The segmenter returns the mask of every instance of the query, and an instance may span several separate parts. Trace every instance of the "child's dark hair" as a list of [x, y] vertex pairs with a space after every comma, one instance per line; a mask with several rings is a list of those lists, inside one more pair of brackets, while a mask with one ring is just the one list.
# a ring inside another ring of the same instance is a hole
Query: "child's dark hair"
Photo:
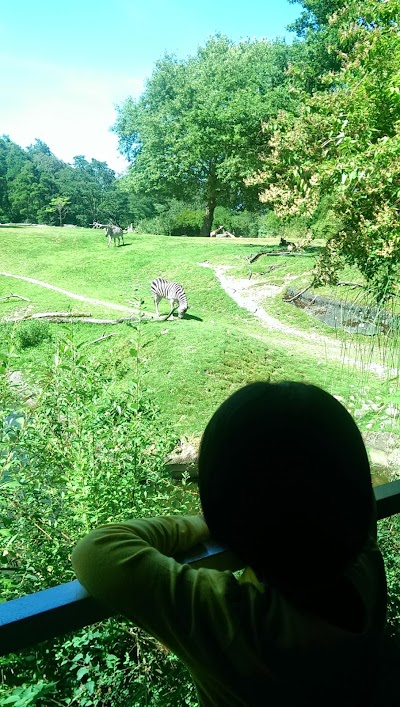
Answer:
[[264, 579], [284, 591], [295, 592], [302, 587], [317, 587], [339, 576], [361, 551], [367, 539], [374, 512], [374, 502], [368, 458], [361, 434], [351, 415], [334, 397], [316, 386], [289, 381], [278, 383], [257, 382], [247, 385], [230, 396], [217, 410], [206, 427], [201, 443], [199, 459], [199, 489], [204, 516], [213, 537], [234, 551]]

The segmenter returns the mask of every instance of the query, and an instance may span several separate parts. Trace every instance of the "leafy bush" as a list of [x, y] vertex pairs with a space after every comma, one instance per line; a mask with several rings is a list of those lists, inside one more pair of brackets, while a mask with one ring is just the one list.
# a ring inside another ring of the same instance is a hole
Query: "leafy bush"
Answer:
[[281, 228], [281, 219], [271, 210], [264, 215], [260, 217], [259, 227], [259, 231], [258, 235], [261, 237], [276, 237]]
[[[191, 512], [197, 504], [197, 497], [174, 485], [164, 471], [163, 461], [174, 442], [165, 431], [159, 429], [157, 407], [143, 395], [140, 384], [141, 358], [140, 332], [137, 328], [130, 352], [136, 365], [130, 389], [124, 393], [116, 391], [114, 380], [101, 378], [96, 363], [69, 337], [56, 344], [53, 366], [39, 383], [41, 391], [33, 408], [27, 408], [12, 394], [5, 373], [12, 360], [7, 352], [1, 356], [0, 389], [3, 404], [0, 413], [0, 468], [2, 487], [0, 502], [1, 563], [0, 590], [3, 601], [73, 579], [70, 555], [74, 543], [96, 525], [129, 517], [150, 516], [171, 512]], [[122, 619], [112, 619], [66, 638], [42, 644], [17, 656], [10, 656], [3, 662], [0, 704], [28, 705], [73, 704], [84, 706], [128, 704], [136, 705], [195, 704], [193, 686], [184, 668], [156, 642]]]
[[16, 335], [18, 344], [20, 349], [24, 349], [38, 346], [44, 341], [53, 339], [48, 322], [40, 322], [36, 320], [21, 323], [17, 330], [17, 334]]
[[260, 217], [258, 213], [254, 213], [250, 211], [244, 210], [243, 211], [231, 210], [224, 207], [217, 207], [214, 212], [213, 229], [217, 228], [222, 224], [226, 230], [234, 233], [237, 236], [253, 238], [259, 236], [259, 223]]
[[157, 216], [140, 220], [138, 224], [140, 231], [154, 234], [199, 236], [204, 218], [204, 210], [194, 207], [176, 199], [171, 199], [168, 203], [161, 205], [155, 207], [158, 212]]
[[171, 235], [176, 235], [199, 236], [202, 228], [204, 217], [204, 210], [186, 208], [176, 214], [175, 215], [172, 221], [171, 231]]

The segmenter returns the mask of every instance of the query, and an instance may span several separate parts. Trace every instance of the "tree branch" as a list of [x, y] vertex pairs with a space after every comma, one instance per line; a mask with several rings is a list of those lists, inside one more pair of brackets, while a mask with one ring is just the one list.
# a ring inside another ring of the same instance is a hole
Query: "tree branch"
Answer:
[[0, 298], [0, 301], [3, 301], [8, 300], [12, 298], [16, 298], [27, 302], [29, 302], [33, 301], [25, 297], [19, 295], [17, 294], [11, 293], [8, 295]]

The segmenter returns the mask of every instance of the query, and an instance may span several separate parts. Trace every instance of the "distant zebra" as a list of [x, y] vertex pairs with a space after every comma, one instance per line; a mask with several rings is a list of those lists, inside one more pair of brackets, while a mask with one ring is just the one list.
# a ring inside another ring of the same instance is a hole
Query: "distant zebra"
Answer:
[[117, 226], [109, 225], [104, 228], [105, 234], [108, 239], [108, 248], [113, 240], [115, 245], [117, 245], [117, 240], [119, 246], [121, 239], [124, 246], [123, 230]]
[[155, 278], [151, 284], [151, 291], [153, 295], [157, 318], [159, 315], [158, 305], [162, 297], [170, 301], [171, 310], [168, 316], [172, 314], [174, 307], [174, 303], [178, 302], [178, 317], [182, 318], [188, 307], [186, 295], [182, 286], [175, 282], [171, 282], [161, 278]]

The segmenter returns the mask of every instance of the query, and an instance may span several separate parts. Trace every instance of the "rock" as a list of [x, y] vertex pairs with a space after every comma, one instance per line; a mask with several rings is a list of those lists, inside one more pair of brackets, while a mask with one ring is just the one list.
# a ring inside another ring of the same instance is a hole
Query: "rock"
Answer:
[[374, 432], [368, 431], [363, 434], [363, 438], [370, 458], [372, 475], [376, 484], [377, 479], [381, 483], [392, 481], [400, 478], [400, 440], [399, 436], [391, 432]]
[[165, 461], [165, 466], [173, 478], [177, 479], [181, 479], [184, 473], [189, 474], [190, 481], [198, 478], [198, 465], [197, 465], [200, 440], [199, 438], [191, 439], [184, 438], [179, 441], [177, 446], [167, 457]]

